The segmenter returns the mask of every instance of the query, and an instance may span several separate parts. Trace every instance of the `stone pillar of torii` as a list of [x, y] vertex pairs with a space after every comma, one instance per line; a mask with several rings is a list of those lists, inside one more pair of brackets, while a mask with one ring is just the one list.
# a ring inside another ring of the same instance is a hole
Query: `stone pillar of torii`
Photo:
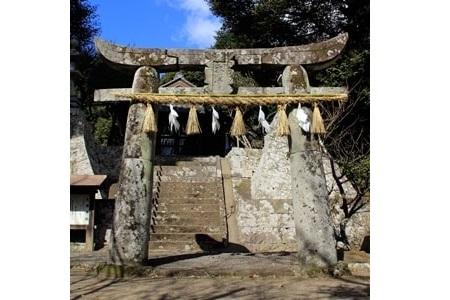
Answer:
[[[246, 68], [270, 68], [282, 71], [282, 87], [239, 87], [235, 96], [291, 95], [298, 98], [298, 102], [312, 102], [317, 95], [334, 100], [345, 101], [347, 97], [347, 89], [342, 87], [310, 87], [307, 70], [320, 70], [332, 64], [343, 51], [349, 36], [345, 33], [325, 41], [306, 45], [271, 48], [243, 49], [206, 49], [206, 50], [135, 48], [116, 45], [102, 40], [96, 40], [96, 49], [105, 59], [119, 67], [136, 69], [132, 89], [111, 89], [95, 91], [94, 102], [111, 102], [130, 101], [130, 94], [143, 95], [168, 94], [228, 95], [233, 93], [233, 67]], [[143, 133], [142, 128], [147, 104], [137, 101], [131, 101], [128, 117], [114, 217], [110, 257], [110, 261], [117, 265], [137, 265], [144, 264], [148, 256], [153, 167], [155, 155], [155, 133]], [[331, 266], [337, 263], [336, 244], [329, 214], [326, 186], [320, 152], [314, 139], [307, 139], [307, 133], [299, 127], [296, 108], [289, 113], [290, 140], [290, 155], [293, 191], [294, 217], [299, 257], [303, 263], [320, 267]], [[194, 70], [204, 70], [206, 86], [201, 87], [159, 88], [158, 72], [178, 71], [183, 69]]]

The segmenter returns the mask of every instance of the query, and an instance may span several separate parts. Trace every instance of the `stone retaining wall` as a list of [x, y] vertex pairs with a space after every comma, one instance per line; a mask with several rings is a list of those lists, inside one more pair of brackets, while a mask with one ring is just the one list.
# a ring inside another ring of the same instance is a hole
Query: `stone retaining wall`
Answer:
[[236, 210], [235, 214], [237, 221], [239, 236], [241, 244], [253, 252], [275, 251], [297, 251], [297, 246], [295, 238], [295, 228], [293, 214], [290, 169], [288, 154], [288, 141], [286, 137], [276, 137], [274, 131], [265, 136], [265, 145], [263, 149], [252, 149], [234, 148], [226, 155], [230, 162], [233, 187], [233, 192]]
[[[288, 141], [288, 137], [277, 137], [273, 131], [264, 137], [264, 149], [233, 148], [226, 156], [230, 163], [235, 205], [235, 212], [241, 244], [252, 251], [297, 251], [293, 213], [292, 193], [291, 186], [292, 182], [290, 170]], [[368, 201], [363, 208], [353, 215], [346, 224], [345, 231], [351, 249], [359, 250], [365, 237], [370, 235], [370, 209]], [[330, 161], [324, 156], [323, 163], [329, 195], [332, 221], [336, 232], [340, 230], [339, 225], [345, 216], [341, 208], [342, 200], [331, 171]], [[351, 197], [357, 194], [349, 182], [345, 182], [343, 186], [346, 196]], [[340, 171], [336, 165], [336, 171], [339, 177]]]

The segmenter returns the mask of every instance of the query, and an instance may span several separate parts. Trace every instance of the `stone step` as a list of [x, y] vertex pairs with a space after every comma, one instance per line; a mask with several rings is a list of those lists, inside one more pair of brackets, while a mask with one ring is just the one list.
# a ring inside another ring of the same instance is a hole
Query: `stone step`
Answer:
[[216, 181], [193, 182], [179, 181], [167, 182], [161, 183], [159, 188], [160, 192], [169, 191], [181, 191], [179, 190], [188, 191], [213, 191], [217, 190], [222, 189], [222, 182], [218, 180]]
[[154, 175], [159, 175], [174, 176], [182, 178], [184, 177], [207, 176], [214, 176], [216, 177], [221, 174], [217, 172], [217, 166], [188, 166], [190, 167], [183, 166], [155, 166], [154, 171]]
[[216, 211], [220, 211], [220, 205], [215, 200], [214, 204], [201, 204], [201, 202], [197, 201], [195, 202], [197, 203], [187, 204], [169, 204], [165, 202], [160, 203], [156, 209], [155, 209], [157, 213], [170, 212], [199, 212]]
[[207, 165], [216, 166], [218, 157], [213, 156], [205, 157], [184, 157], [180, 156], [174, 157], [162, 157], [158, 156], [155, 160], [155, 164], [158, 165], [166, 165], [187, 166], [204, 165], [209, 166]]
[[164, 220], [168, 218], [171, 219], [184, 219], [197, 218], [205, 220], [218, 219], [220, 219], [220, 210], [218, 209], [214, 211], [201, 211], [179, 212], [175, 212], [171, 211], [165, 212], [157, 211], [156, 214], [157, 214], [155, 220]]
[[172, 204], [179, 205], [201, 205], [199, 206], [206, 205], [220, 205], [220, 201], [223, 201], [221, 197], [191, 197], [188, 196], [184, 197], [161, 197], [155, 200], [154, 198], [153, 202], [157, 205], [165, 204], [166, 205]]
[[[169, 183], [167, 182], [174, 183], [180, 182], [193, 183], [208, 183], [217, 182], [220, 178], [216, 176], [212, 175], [193, 176], [189, 176], [183, 177], [171, 175], [163, 175], [159, 177], [158, 178], [161, 184]], [[156, 178], [158, 177], [153, 177]]]
[[[175, 191], [169, 191], [165, 190], [167, 191], [162, 191], [154, 194], [154, 197], [158, 199], [158, 200], [171, 199], [186, 199], [184, 200], [193, 199], [218, 199], [215, 201], [218, 201], [223, 198], [223, 193], [216, 191], [187, 191], [183, 190]], [[164, 201], [158, 201], [158, 203], [162, 202]]]
[[195, 242], [196, 240], [196, 235], [200, 234], [202, 235], [206, 235], [212, 239], [217, 240], [215, 241], [221, 242], [224, 237], [221, 233], [214, 234], [208, 233], [208, 234], [200, 232], [198, 233], [154, 233], [150, 235], [150, 241], [153, 242], [162, 241], [177, 242], [184, 241], [191, 242]]
[[199, 215], [199, 216], [191, 214], [192, 215], [184, 216], [175, 216], [171, 215], [166, 217], [166, 216], [157, 215], [156, 218], [152, 218], [152, 224], [157, 225], [171, 225], [169, 226], [175, 225], [182, 226], [188, 224], [192, 225], [213, 226], [221, 226], [224, 222], [224, 220], [216, 215], [206, 216], [208, 215]]
[[159, 192], [154, 191], [154, 196], [161, 198], [184, 198], [188, 197], [197, 198], [210, 198], [223, 197], [223, 190], [218, 188], [216, 183], [209, 184], [209, 186], [203, 183], [201, 184], [195, 184], [185, 185], [178, 183], [173, 184], [161, 185]]
[[211, 225], [210, 224], [204, 225], [195, 225], [192, 224], [188, 225], [174, 225], [170, 226], [166, 225], [151, 225], [151, 233], [196, 233], [200, 232], [208, 234], [219, 233], [223, 233], [224, 229], [224, 227], [223, 226]]
[[149, 242], [149, 250], [150, 252], [155, 251], [175, 251], [179, 252], [186, 251], [197, 251], [202, 250], [198, 244], [194, 241], [179, 242], [157, 241], [153, 242]]

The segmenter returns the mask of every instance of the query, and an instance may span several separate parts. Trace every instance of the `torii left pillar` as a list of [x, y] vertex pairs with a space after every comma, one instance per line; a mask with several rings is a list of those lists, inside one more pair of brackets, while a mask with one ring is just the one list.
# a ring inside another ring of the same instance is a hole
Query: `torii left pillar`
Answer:
[[[142, 103], [132, 103], [129, 108], [128, 115], [121, 169], [119, 179], [119, 185], [115, 205], [112, 235], [112, 241], [110, 249], [110, 263], [118, 265], [142, 265], [148, 260], [148, 253], [153, 175], [153, 166], [155, 151], [155, 133], [146, 134], [142, 130], [146, 105]], [[137, 69], [134, 77], [132, 89], [133, 93], [146, 92], [158, 92], [159, 80], [157, 71], [150, 67], [145, 66]]]

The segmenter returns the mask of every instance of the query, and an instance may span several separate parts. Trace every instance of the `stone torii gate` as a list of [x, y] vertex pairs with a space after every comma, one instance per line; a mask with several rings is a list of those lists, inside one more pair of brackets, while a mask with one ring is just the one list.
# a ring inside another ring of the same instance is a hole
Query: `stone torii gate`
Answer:
[[[95, 91], [95, 101], [104, 102], [131, 101], [124, 94], [158, 93], [178, 95], [183, 94], [223, 95], [234, 94], [245, 96], [258, 95], [289, 95], [293, 97], [299, 97], [297, 102], [315, 101], [314, 95], [329, 96], [331, 100], [345, 101], [347, 97], [347, 89], [340, 87], [310, 87], [307, 70], [317, 70], [325, 68], [334, 62], [342, 51], [348, 40], [348, 35], [344, 33], [325, 41], [306, 45], [274, 48], [244, 49], [213, 49], [201, 50], [133, 48], [116, 45], [102, 40], [96, 40], [96, 48], [105, 59], [118, 67], [135, 70], [132, 89], [112, 89]], [[148, 259], [148, 251], [153, 174], [153, 166], [155, 151], [155, 133], [143, 133], [142, 128], [146, 107], [144, 103], [132, 101], [129, 109], [114, 217], [110, 258], [112, 263], [120, 265], [141, 265]], [[290, 157], [292, 178], [294, 214], [299, 257], [303, 263], [322, 267], [334, 265], [337, 261], [334, 235], [329, 214], [326, 185], [321, 159], [321, 155], [314, 139], [308, 139], [307, 134], [299, 128], [295, 109], [289, 113], [289, 124], [291, 132], [290, 149]], [[282, 87], [239, 87], [237, 91], [233, 91], [233, 69], [245, 69], [268, 68], [282, 71]], [[171, 88], [159, 88], [159, 72], [177, 71], [181, 69], [194, 70], [204, 70], [206, 86], [201, 87]]]

